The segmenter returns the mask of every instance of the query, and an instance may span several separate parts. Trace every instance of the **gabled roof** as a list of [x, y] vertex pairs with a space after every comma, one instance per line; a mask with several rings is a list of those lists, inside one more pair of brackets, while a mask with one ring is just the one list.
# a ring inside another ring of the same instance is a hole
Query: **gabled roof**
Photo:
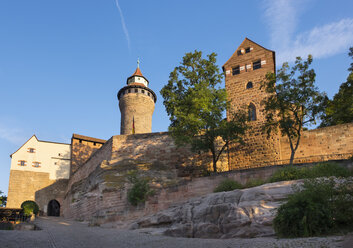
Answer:
[[223, 69], [225, 65], [235, 56], [237, 56], [237, 52], [242, 46], [243, 48], [243, 44], [247, 41], [254, 44], [255, 45], [260, 47], [270, 52], [275, 53], [274, 51], [266, 48], [253, 41], [246, 37], [243, 41], [238, 47], [231, 57], [226, 61], [222, 67]]
[[11, 154], [10, 155], [11, 159], [13, 154], [14, 154], [18, 151], [26, 144], [34, 137], [37, 141], [38, 142], [52, 143], [57, 144], [61, 144], [70, 145], [66, 143], [56, 142], [48, 141], [38, 140], [38, 139], [35, 134], [30, 137], [32, 138], [30, 138], [21, 146], [14, 152]]

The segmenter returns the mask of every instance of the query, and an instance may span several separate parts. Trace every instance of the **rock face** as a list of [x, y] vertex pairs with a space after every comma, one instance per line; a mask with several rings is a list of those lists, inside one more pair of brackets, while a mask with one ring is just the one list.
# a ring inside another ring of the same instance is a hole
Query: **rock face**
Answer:
[[240, 237], [244, 238], [270, 236], [275, 234], [272, 225], [272, 221], [276, 213], [277, 209], [286, 199], [287, 195], [293, 192], [293, 185], [302, 183], [299, 181], [287, 181], [267, 184], [252, 188], [210, 194], [204, 197], [195, 198], [190, 200], [184, 204], [173, 207], [151, 216], [145, 217], [138, 220], [131, 226], [131, 229], [150, 228], [146, 232], [151, 232], [162, 233], [166, 235], [178, 237], [209, 238], [231, 238]]

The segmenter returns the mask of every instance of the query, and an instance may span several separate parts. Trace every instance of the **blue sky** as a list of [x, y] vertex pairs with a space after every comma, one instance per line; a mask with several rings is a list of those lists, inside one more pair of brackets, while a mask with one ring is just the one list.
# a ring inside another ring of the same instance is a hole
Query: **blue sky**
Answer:
[[317, 86], [331, 97], [337, 92], [340, 84], [345, 81], [350, 61], [347, 55], [349, 46], [353, 46], [353, 0], [343, 0], [338, 2], [313, 0], [279, 1], [189, 0], [170, 1], [166, 0], [135, 1], [95, 0], [62, 0], [58, 1], [38, 0], [0, 1], [0, 190], [7, 194], [10, 163], [10, 155], [35, 133], [39, 139], [69, 143], [73, 133], [107, 139], [120, 132], [120, 115], [116, 94], [136, 68], [136, 61], [140, 56], [142, 73], [149, 79], [150, 86], [157, 94], [158, 98], [153, 119], [152, 128], [154, 132], [167, 130], [169, 123], [159, 91], [167, 83], [169, 74], [180, 62], [183, 55], [196, 49], [207, 53], [216, 52], [218, 56], [218, 64], [222, 66], [246, 37], [276, 52], [278, 68], [285, 61], [292, 62], [298, 55], [306, 57], [309, 52], [314, 56], [313, 66], [317, 74]]

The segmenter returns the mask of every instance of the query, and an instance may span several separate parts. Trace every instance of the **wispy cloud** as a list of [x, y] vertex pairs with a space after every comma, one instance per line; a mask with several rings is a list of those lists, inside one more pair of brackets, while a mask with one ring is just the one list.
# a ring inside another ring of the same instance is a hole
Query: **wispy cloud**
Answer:
[[281, 0], [275, 1], [264, 0], [265, 12], [265, 16], [271, 32], [271, 47], [276, 50], [277, 58], [277, 62], [280, 64], [286, 61], [293, 62], [296, 56], [306, 57], [310, 53], [317, 59], [331, 56], [343, 52], [347, 51], [348, 47], [353, 44], [353, 19], [349, 18], [343, 19], [338, 21], [315, 27], [308, 31], [296, 33], [296, 27], [299, 21], [299, 17], [307, 1], [304, 0], [298, 1]]
[[118, 1], [119, 0], [115, 0], [115, 3], [119, 12], [121, 20], [122, 27], [127, 41], [129, 51], [131, 49], [130, 40], [130, 38], [128, 30], [126, 26], [126, 23], [125, 22], [123, 13]]
[[23, 130], [17, 128], [7, 127], [0, 124], [0, 138], [9, 142], [16, 145], [20, 145], [24, 142], [25, 138], [23, 134]]

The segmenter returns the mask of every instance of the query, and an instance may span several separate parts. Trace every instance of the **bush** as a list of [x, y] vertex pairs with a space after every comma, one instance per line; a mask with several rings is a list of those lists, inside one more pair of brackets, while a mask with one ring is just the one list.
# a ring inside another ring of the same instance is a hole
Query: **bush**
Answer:
[[154, 192], [150, 188], [149, 184], [149, 180], [145, 178], [139, 178], [136, 171], [133, 171], [128, 173], [128, 177], [129, 181], [133, 184], [132, 188], [128, 190], [127, 196], [128, 200], [133, 206], [137, 206], [139, 203], [143, 203], [147, 200], [148, 196], [152, 195]]
[[21, 204], [21, 208], [25, 209], [24, 210], [24, 214], [28, 216], [33, 214], [37, 215], [39, 211], [39, 207], [36, 202], [28, 200], [29, 201], [25, 201]]
[[249, 188], [258, 186], [262, 185], [266, 183], [267, 182], [261, 179], [251, 179], [249, 180], [248, 180], [244, 186], [244, 188]]
[[214, 190], [214, 192], [233, 191], [231, 190], [239, 189], [243, 188], [241, 184], [233, 180], [230, 179], [226, 179], [220, 183]]
[[333, 179], [321, 179], [317, 180], [310, 180], [305, 181], [302, 190], [297, 189], [295, 193], [289, 196], [288, 201], [279, 208], [276, 216], [273, 222], [274, 228], [279, 237], [306, 237], [327, 234], [342, 229], [353, 229], [353, 211], [352, 207], [353, 201], [353, 181], [347, 181], [336, 186]]
[[300, 167], [288, 166], [278, 170], [274, 173], [270, 179], [270, 182], [274, 182], [291, 180], [306, 179], [310, 178], [327, 177], [332, 177], [330, 176], [339, 177], [345, 177], [352, 176], [352, 171], [335, 163], [326, 162], [328, 163], [321, 163], [316, 165], [312, 167]]

